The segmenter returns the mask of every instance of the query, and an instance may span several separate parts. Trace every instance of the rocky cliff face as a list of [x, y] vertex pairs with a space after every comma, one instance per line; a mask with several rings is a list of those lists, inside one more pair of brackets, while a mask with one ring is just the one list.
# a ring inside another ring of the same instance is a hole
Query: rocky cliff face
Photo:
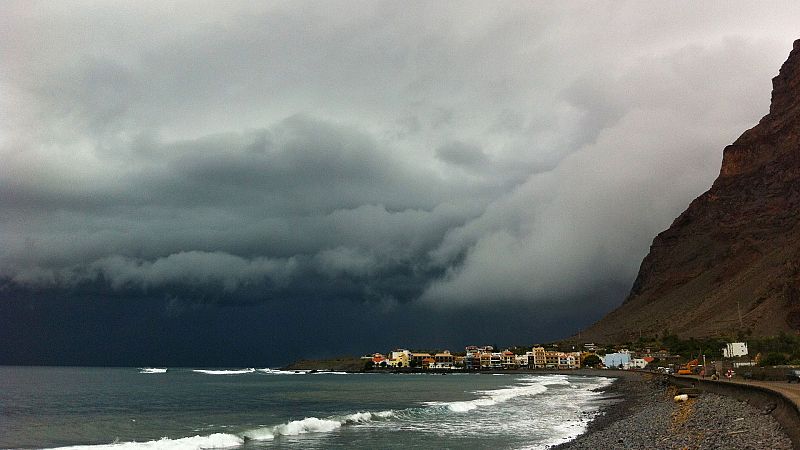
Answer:
[[630, 340], [642, 334], [651, 335], [668, 331], [684, 336], [703, 336], [749, 332], [759, 335], [772, 335], [782, 331], [800, 331], [800, 40], [797, 40], [788, 59], [774, 79], [770, 111], [756, 126], [745, 132], [732, 144], [725, 148], [720, 174], [710, 189], [692, 202], [667, 230], [657, 235], [642, 265], [629, 295], [621, 307], [581, 333], [581, 339], [605, 342]]

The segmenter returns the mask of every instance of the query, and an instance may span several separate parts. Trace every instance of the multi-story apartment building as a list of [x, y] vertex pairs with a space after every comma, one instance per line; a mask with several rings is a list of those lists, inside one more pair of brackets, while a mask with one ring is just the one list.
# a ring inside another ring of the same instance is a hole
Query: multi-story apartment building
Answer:
[[572, 352], [550, 351], [541, 346], [532, 348], [532, 350], [526, 353], [523, 358], [518, 357], [518, 361], [522, 362], [521, 366], [530, 368], [571, 369], [580, 368], [580, 352]]
[[512, 369], [517, 367], [516, 355], [509, 350], [506, 350], [501, 353], [501, 365], [503, 369]]
[[423, 362], [426, 358], [430, 358], [432, 355], [428, 353], [421, 353], [415, 352], [411, 354], [410, 359], [411, 367], [423, 367]]
[[529, 354], [529, 367], [536, 368], [546, 368], [546, 351], [544, 347], [538, 346], [540, 347], [533, 347], [531, 352]]
[[486, 369], [491, 368], [491, 364], [492, 354], [488, 352], [484, 352], [480, 354], [480, 366], [482, 369]]
[[475, 370], [481, 368], [481, 361], [480, 359], [481, 353], [474, 351], [470, 351], [468, 350], [464, 358], [464, 365], [465, 369], [470, 370]]
[[454, 366], [455, 357], [447, 350], [444, 351], [439, 353], [434, 354], [434, 359], [433, 368], [450, 368]]
[[576, 369], [580, 368], [580, 352], [569, 352], [563, 353], [559, 352], [559, 356], [558, 369]]
[[560, 357], [560, 352], [552, 351], [545, 351], [545, 368], [558, 368]]

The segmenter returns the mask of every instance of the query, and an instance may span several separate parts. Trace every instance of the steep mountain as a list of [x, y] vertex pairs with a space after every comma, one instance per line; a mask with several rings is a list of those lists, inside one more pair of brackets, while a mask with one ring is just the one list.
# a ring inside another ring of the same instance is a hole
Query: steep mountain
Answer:
[[696, 198], [668, 229], [657, 236], [642, 264], [629, 295], [621, 306], [580, 334], [582, 341], [623, 342], [639, 336], [668, 332], [687, 337], [697, 337], [748, 332], [758, 335], [774, 335], [781, 331], [796, 332], [800, 329], [800, 40], [796, 40], [789, 57], [774, 79], [770, 110], [756, 126], [744, 132], [735, 142], [724, 149], [720, 174], [708, 191]]

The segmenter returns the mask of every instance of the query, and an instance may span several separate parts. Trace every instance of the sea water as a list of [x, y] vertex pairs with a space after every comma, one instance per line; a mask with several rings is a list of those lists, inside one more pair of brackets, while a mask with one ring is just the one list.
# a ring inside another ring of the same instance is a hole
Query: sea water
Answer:
[[144, 370], [133, 368], [0, 367], [0, 448], [53, 448], [57, 447], [130, 449], [149, 448], [180, 449], [219, 448], [387, 449], [394, 448], [521, 448], [540, 449], [572, 439], [584, 431], [590, 420], [609, 402], [599, 390], [613, 382], [610, 378], [569, 375], [506, 374], [357, 374], [290, 372], [257, 368]]

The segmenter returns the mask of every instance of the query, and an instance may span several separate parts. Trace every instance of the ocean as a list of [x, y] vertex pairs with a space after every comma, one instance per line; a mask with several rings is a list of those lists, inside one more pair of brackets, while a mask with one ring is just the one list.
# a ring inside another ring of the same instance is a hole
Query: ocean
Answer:
[[610, 378], [563, 374], [547, 375], [514, 373], [500, 374], [364, 374], [283, 372], [269, 369], [208, 369], [169, 368], [166, 372], [146, 373], [136, 368], [0, 367], [0, 448], [83, 448], [146, 449], [249, 448], [356, 449], [426, 448], [542, 449], [571, 439], [585, 431], [588, 422], [611, 400], [599, 390], [614, 381]]

